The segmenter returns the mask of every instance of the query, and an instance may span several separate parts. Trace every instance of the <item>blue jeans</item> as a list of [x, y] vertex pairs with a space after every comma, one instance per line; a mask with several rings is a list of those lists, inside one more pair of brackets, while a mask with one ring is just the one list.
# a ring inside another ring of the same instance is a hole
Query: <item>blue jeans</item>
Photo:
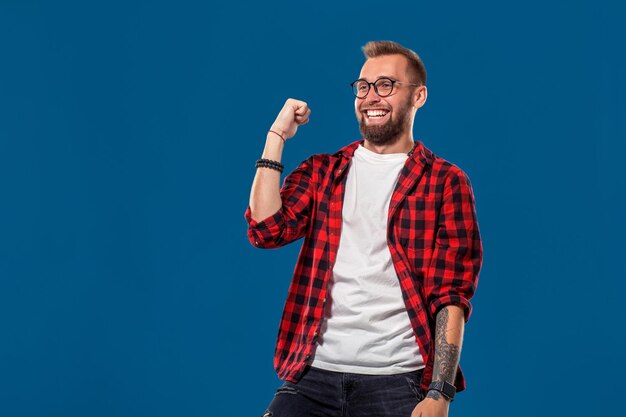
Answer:
[[424, 397], [425, 393], [420, 387], [423, 370], [393, 375], [369, 375], [335, 372], [309, 367], [298, 383], [286, 381], [277, 391], [264, 416], [265, 417], [409, 417], [415, 407]]

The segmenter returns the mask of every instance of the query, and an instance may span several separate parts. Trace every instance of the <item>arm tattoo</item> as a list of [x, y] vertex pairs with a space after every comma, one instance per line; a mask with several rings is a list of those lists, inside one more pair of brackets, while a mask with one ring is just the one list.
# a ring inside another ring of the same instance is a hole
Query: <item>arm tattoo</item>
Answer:
[[437, 391], [433, 390], [429, 390], [427, 395], [425, 396], [428, 398], [435, 399], [433, 400], [438, 400], [443, 396]]
[[[459, 361], [460, 347], [456, 345], [448, 343], [446, 336], [446, 331], [448, 323], [448, 309], [444, 307], [438, 313], [436, 317], [435, 350], [435, 357], [433, 375], [433, 381], [445, 381], [453, 385]], [[434, 391], [430, 391], [428, 396], [432, 398], [430, 393]]]

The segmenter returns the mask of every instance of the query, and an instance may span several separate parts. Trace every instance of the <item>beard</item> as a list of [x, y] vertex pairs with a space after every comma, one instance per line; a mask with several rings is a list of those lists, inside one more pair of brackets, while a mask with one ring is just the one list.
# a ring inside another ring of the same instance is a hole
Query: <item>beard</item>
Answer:
[[376, 146], [386, 145], [390, 145], [396, 142], [405, 131], [410, 128], [411, 101], [408, 101], [399, 108], [393, 112], [392, 116], [397, 114], [397, 118], [392, 118], [385, 124], [372, 126], [365, 123], [366, 116], [362, 114], [359, 120], [359, 129], [364, 139]]

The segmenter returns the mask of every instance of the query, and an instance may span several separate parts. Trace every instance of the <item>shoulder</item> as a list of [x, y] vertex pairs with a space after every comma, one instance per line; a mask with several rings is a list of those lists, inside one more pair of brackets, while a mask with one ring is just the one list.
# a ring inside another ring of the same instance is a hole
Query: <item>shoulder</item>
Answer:
[[448, 194], [451, 190], [460, 188], [471, 193], [471, 183], [469, 177], [464, 170], [455, 164], [434, 153], [424, 146], [423, 151], [424, 157], [430, 166], [430, 170], [429, 174], [431, 183], [439, 193]]
[[426, 159], [431, 166], [432, 175], [443, 180], [448, 180], [456, 178], [461, 178], [468, 179], [467, 174], [457, 165], [436, 154], [424, 146], [424, 155]]
[[334, 153], [323, 153], [311, 155], [310, 157], [300, 163], [299, 168], [301, 167], [313, 171], [318, 171], [320, 170], [325, 171], [329, 169], [333, 169], [341, 164], [342, 161], [351, 159], [356, 149], [363, 140], [359, 140], [351, 143], [343, 147]]

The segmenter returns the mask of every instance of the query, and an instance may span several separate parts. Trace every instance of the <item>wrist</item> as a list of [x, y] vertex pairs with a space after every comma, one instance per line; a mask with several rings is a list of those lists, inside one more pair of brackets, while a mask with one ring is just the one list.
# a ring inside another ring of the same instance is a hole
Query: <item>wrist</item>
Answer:
[[426, 395], [427, 396], [424, 397], [432, 400], [436, 402], [436, 403], [449, 405], [452, 401], [452, 400], [447, 398], [438, 391], [434, 390], [429, 390]]
[[429, 386], [429, 390], [427, 396], [434, 399], [438, 399], [440, 397], [450, 402], [453, 400], [456, 393], [456, 389], [454, 385], [449, 383], [445, 381], [432, 381]]
[[273, 140], [273, 141], [277, 141], [284, 145], [286, 141], [284, 134], [279, 130], [271, 129], [267, 132], [266, 138], [268, 141]]
[[274, 135], [279, 137], [283, 142], [283, 145], [289, 137], [287, 136], [287, 132], [283, 129], [277, 126], [273, 125], [268, 129], [268, 134]]

